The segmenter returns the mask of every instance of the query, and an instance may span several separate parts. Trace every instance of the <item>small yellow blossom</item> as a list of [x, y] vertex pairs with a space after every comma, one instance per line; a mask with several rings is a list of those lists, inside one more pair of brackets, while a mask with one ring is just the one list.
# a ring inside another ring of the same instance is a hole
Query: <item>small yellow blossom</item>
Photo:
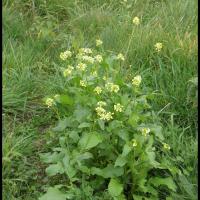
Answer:
[[102, 101], [100, 101], [96, 104], [101, 107], [103, 106], [106, 106], [107, 105], [106, 102]]
[[135, 86], [139, 86], [141, 82], [142, 79], [140, 75], [135, 76], [132, 80], [132, 84]]
[[101, 116], [101, 115], [106, 113], [105, 109], [100, 106], [99, 107], [95, 107], [97, 108], [95, 109], [98, 115]]
[[119, 90], [119, 86], [112, 83], [107, 83], [105, 86], [107, 90], [110, 90], [108, 91], [117, 93]]
[[68, 68], [63, 71], [63, 73], [64, 77], [65, 77], [71, 74], [73, 69], [75, 69], [73, 67], [69, 65]]
[[60, 97], [60, 95], [56, 94], [54, 97], [55, 100], [58, 100]]
[[97, 39], [96, 42], [96, 46], [99, 46], [103, 44], [103, 42], [99, 39]]
[[101, 87], [97, 86], [94, 90], [94, 92], [97, 92], [95, 93], [100, 94], [102, 91]]
[[95, 60], [94, 58], [90, 56], [84, 55], [83, 57], [82, 55], [82, 60], [86, 61], [93, 64]]
[[85, 71], [86, 67], [86, 64], [82, 63], [80, 63], [77, 65], [77, 69], [81, 71]]
[[95, 71], [91, 73], [93, 75], [91, 76], [97, 77], [97, 71]]
[[148, 128], [142, 128], [141, 131], [143, 136], [144, 135], [146, 138], [147, 134], [151, 133], [150, 132], [150, 129]]
[[62, 52], [60, 53], [60, 57], [62, 60], [66, 60], [67, 58], [72, 56], [72, 55], [71, 51], [64, 51], [66, 52]]
[[140, 24], [140, 19], [138, 17], [134, 17], [133, 20], [133, 24], [138, 25]]
[[114, 110], [117, 112], [122, 112], [123, 108], [123, 107], [120, 103], [116, 103], [118, 104], [114, 105]]
[[103, 80], [106, 81], [107, 80], [106, 76], [103, 76]]
[[113, 119], [113, 113], [109, 112], [106, 113], [101, 115], [100, 119], [104, 120], [109, 121], [112, 119]]
[[92, 53], [92, 50], [89, 48], [83, 48], [79, 49], [80, 54], [81, 53], [90, 54]]
[[170, 150], [171, 149], [169, 145], [167, 143], [163, 143], [163, 148], [167, 150]]
[[160, 52], [163, 47], [162, 43], [156, 43], [154, 46], [157, 52]]
[[122, 53], [120, 53], [117, 55], [117, 59], [120, 60], [124, 61], [125, 59]]
[[47, 106], [50, 107], [54, 104], [54, 100], [51, 98], [47, 98], [45, 103], [46, 103]]
[[80, 80], [80, 86], [85, 87], [87, 86], [87, 82], [83, 80]]
[[101, 55], [96, 55], [95, 58], [96, 61], [100, 63], [104, 60], [103, 59]]
[[137, 142], [136, 139], [132, 139], [132, 146], [135, 147], [137, 146]]

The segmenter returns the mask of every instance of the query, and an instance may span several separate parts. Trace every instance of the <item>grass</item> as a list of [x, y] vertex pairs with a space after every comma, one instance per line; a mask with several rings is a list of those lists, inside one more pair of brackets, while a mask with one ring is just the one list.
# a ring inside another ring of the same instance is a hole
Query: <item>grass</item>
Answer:
[[[184, 0], [169, 1], [161, 0], [134, 0], [124, 3], [119, 1], [91, 0], [85, 1], [53, 0], [48, 3], [40, 0], [30, 1], [19, 0], [15, 1], [7, 0], [3, 2], [3, 119], [3, 191], [4, 199], [36, 199], [42, 191], [45, 178], [44, 169], [39, 159], [39, 153], [44, 152], [48, 145], [44, 142], [49, 139], [45, 130], [49, 130], [56, 122], [56, 117], [42, 104], [42, 98], [48, 95], [59, 93], [64, 87], [64, 80], [59, 71], [59, 53], [70, 46], [75, 47], [89, 46], [94, 47], [95, 40], [100, 37], [103, 41], [105, 49], [110, 51], [126, 53], [128, 43], [133, 29], [133, 34], [124, 67], [128, 73], [136, 74], [141, 73], [146, 86], [154, 90], [158, 90], [159, 94], [153, 105], [154, 110], [159, 111], [165, 126], [165, 133], [175, 153], [183, 160], [176, 164], [182, 167], [187, 178], [188, 184], [196, 189], [197, 181], [197, 107], [193, 107], [191, 103], [187, 101], [188, 82], [192, 77], [197, 76], [197, 0], [188, 1]], [[161, 60], [153, 51], [155, 42], [162, 42], [164, 46]], [[179, 198], [191, 199], [182, 182], [178, 181], [181, 189]], [[132, 28], [132, 19], [135, 15], [141, 18], [141, 27]]]

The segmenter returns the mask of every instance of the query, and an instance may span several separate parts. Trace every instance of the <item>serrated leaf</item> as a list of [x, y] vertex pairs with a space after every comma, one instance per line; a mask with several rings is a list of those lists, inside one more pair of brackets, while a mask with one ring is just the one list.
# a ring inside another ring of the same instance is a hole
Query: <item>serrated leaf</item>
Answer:
[[129, 124], [133, 127], [135, 127], [139, 121], [140, 119], [138, 115], [139, 114], [133, 113], [130, 117], [128, 121]]
[[108, 187], [108, 191], [112, 197], [114, 197], [118, 196], [122, 193], [123, 189], [123, 185], [116, 179], [112, 178], [109, 183]]
[[48, 176], [53, 176], [57, 174], [61, 174], [64, 173], [64, 170], [61, 164], [62, 163], [58, 163], [56, 164], [52, 164], [48, 167], [45, 169], [47, 170], [45, 170]]
[[174, 182], [171, 177], [164, 178], [154, 177], [156, 178], [152, 178], [149, 180], [149, 184], [150, 183], [155, 186], [157, 187], [161, 185], [165, 185], [170, 189], [175, 192], [176, 190], [176, 186]]
[[43, 196], [38, 199], [40, 200], [66, 200], [67, 196], [68, 195], [64, 194], [56, 188], [50, 187], [49, 189], [48, 187], [47, 193], [43, 195]]
[[70, 119], [68, 118], [64, 118], [66, 119], [59, 120], [58, 124], [55, 128], [51, 129], [56, 132], [60, 132], [63, 131], [68, 127], [70, 127], [71, 123]]
[[115, 166], [114, 164], [115, 167], [119, 166], [120, 167], [124, 166], [127, 162], [127, 161], [126, 157], [125, 157], [121, 155], [120, 154], [115, 162]]
[[99, 133], [93, 132], [89, 133], [85, 133], [81, 138], [79, 143], [82, 149], [86, 149], [88, 150], [96, 146], [100, 143], [102, 142], [102, 138]]

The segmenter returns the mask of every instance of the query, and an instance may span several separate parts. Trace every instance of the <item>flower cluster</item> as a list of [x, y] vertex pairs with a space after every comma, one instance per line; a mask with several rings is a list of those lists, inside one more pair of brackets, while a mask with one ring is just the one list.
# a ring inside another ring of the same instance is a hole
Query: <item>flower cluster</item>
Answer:
[[62, 60], [66, 60], [67, 58], [72, 56], [72, 55], [71, 51], [67, 50], [68, 51], [62, 52], [60, 53], [60, 57]]
[[113, 113], [109, 112], [105, 112], [107, 111], [102, 107], [105, 106], [106, 106], [106, 102], [101, 101], [97, 103], [98, 107], [95, 108], [97, 109], [95, 109], [97, 113], [97, 114], [100, 118], [102, 120], [111, 121], [109, 120], [113, 119]]
[[123, 54], [121, 53], [120, 52], [117, 56], [117, 59], [120, 60], [124, 61], [125, 59]]
[[150, 129], [148, 128], [142, 128], [141, 131], [142, 135], [146, 137], [150, 132]]
[[99, 39], [97, 39], [96, 42], [96, 46], [100, 46], [104, 43]]
[[114, 110], [117, 112], [122, 112], [123, 108], [123, 107], [120, 103], [116, 103], [118, 104], [114, 105]]
[[94, 90], [95, 93], [100, 94], [101, 94], [102, 91], [101, 87], [97, 86]]
[[86, 64], [82, 63], [79, 63], [76, 68], [81, 71], [85, 71], [86, 67]]
[[156, 43], [154, 46], [157, 52], [160, 52], [163, 47], [162, 43]]
[[132, 80], [132, 83], [133, 85], [138, 87], [140, 84], [142, 79], [140, 75], [137, 75], [139, 76], [135, 76]]
[[116, 93], [119, 91], [119, 86], [112, 83], [106, 83], [106, 85], [105, 86], [108, 91]]
[[73, 68], [70, 64], [68, 67], [68, 68], [63, 71], [64, 78], [65, 77], [66, 77], [70, 75], [71, 75], [72, 71], [74, 68], [74, 66]]
[[167, 150], [170, 150], [171, 149], [169, 145], [167, 143], [163, 143], [163, 148]]
[[135, 147], [137, 146], [137, 142], [136, 139], [132, 139], [132, 146]]
[[53, 106], [54, 102], [55, 101], [51, 98], [47, 98], [45, 103], [47, 103], [45, 104], [49, 107]]
[[138, 25], [140, 24], [140, 21], [138, 17], [134, 17], [133, 20], [133, 24]]
[[85, 87], [87, 86], [87, 82], [83, 80], [80, 80], [80, 86]]

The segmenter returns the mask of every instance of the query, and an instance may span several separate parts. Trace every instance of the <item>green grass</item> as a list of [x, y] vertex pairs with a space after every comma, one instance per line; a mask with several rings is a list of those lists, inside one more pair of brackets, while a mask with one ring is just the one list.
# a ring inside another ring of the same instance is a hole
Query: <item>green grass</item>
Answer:
[[[59, 69], [59, 53], [70, 46], [77, 47], [87, 46], [93, 48], [97, 37], [103, 40], [105, 49], [110, 51], [126, 53], [132, 30], [132, 18], [138, 15], [141, 19], [141, 25], [133, 29], [133, 35], [124, 67], [128, 73], [136, 74], [141, 72], [145, 85], [153, 90], [158, 90], [159, 94], [153, 105], [154, 110], [159, 111], [163, 121], [167, 138], [175, 154], [180, 156], [184, 160], [177, 164], [183, 168], [190, 185], [196, 188], [197, 180], [197, 108], [187, 102], [188, 82], [192, 77], [197, 76], [197, 0], [188, 1], [184, 0], [169, 1], [165, 0], [127, 0], [131, 3], [120, 3], [123, 1], [105, 0], [82, 0], [78, 1], [66, 0], [54, 0], [47, 2], [40, 0], [19, 0], [15, 1], [7, 0], [3, 2], [3, 112], [4, 116], [3, 127], [3, 191], [4, 199], [36, 199], [42, 191], [43, 179], [45, 180], [44, 170], [39, 159], [39, 153], [44, 152], [48, 145], [44, 141], [48, 139], [44, 130], [50, 129], [56, 122], [56, 118], [42, 103], [42, 97], [58, 93], [64, 89], [64, 81]], [[154, 53], [154, 46], [155, 42], [162, 42], [164, 46], [161, 58]], [[177, 180], [180, 185], [182, 198], [191, 199], [182, 182]], [[36, 145], [41, 142], [40, 147]], [[126, 4], [130, 5], [129, 9]]]

